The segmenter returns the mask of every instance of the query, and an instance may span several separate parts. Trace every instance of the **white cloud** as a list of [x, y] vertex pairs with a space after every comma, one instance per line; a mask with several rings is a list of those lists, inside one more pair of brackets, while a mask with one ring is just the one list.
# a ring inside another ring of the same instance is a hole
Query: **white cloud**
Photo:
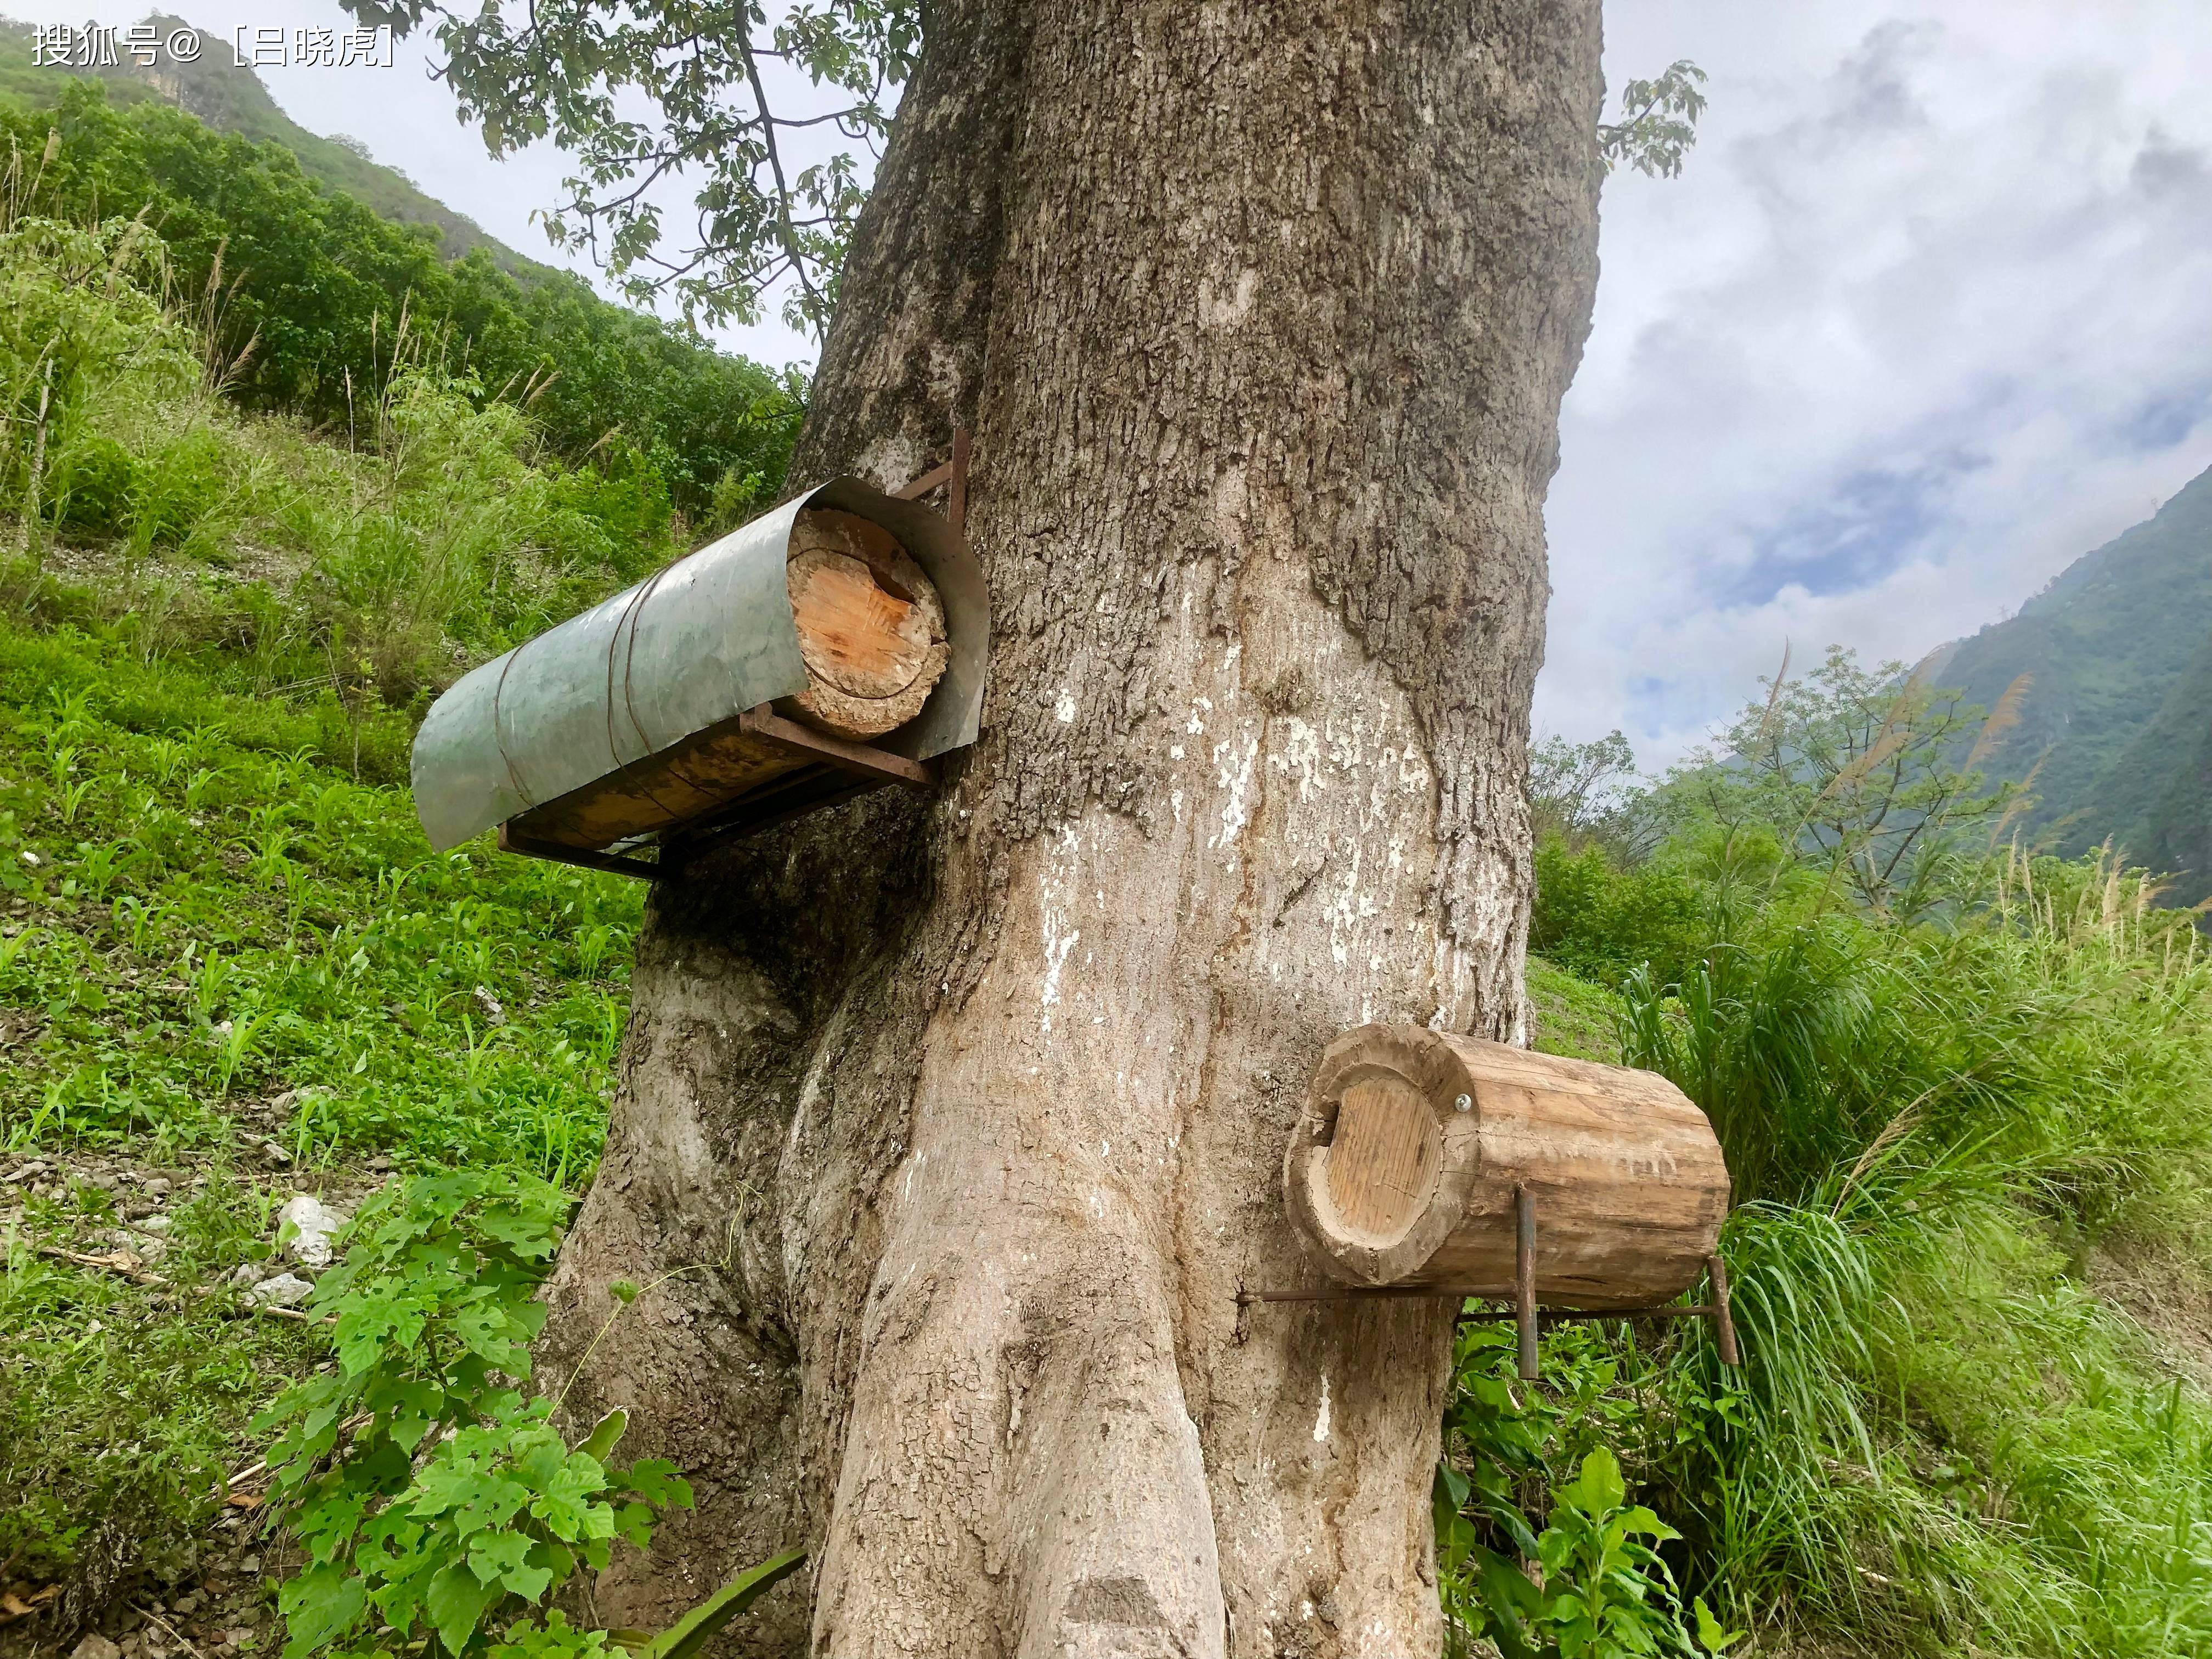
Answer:
[[1616, 175], [1605, 191], [1598, 319], [1564, 419], [1563, 461], [1549, 508], [1554, 590], [1538, 722], [1577, 738], [1624, 726], [1647, 766], [1670, 761], [1746, 698], [1792, 640], [1802, 662], [1832, 641], [1907, 659], [2014, 609], [2074, 557], [2125, 527], [2212, 461], [2212, 10], [2194, 3], [1776, 6], [1640, 0], [1609, 9], [1607, 68], [1614, 84], [1686, 55], [1709, 71], [1711, 107], [1681, 179]]

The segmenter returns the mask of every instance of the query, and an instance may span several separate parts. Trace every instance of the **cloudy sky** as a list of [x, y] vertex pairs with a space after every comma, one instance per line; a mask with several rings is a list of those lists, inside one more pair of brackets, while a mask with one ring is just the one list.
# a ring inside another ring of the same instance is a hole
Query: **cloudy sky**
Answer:
[[[1662, 765], [1706, 735], [1792, 645], [1802, 663], [1832, 641], [1907, 660], [2013, 610], [2073, 558], [2135, 522], [2212, 459], [2212, 6], [2203, 0], [1609, 0], [1607, 67], [1614, 83], [1687, 56], [1708, 70], [1711, 106], [1683, 178], [1615, 177], [1606, 188], [1597, 322], [1565, 416], [1564, 459], [1550, 501], [1554, 592], [1539, 724], [1578, 738], [1625, 728], [1647, 765]], [[349, 134], [514, 247], [548, 258], [532, 213], [557, 198], [562, 158], [542, 149], [501, 167], [458, 124], [417, 44], [391, 70], [264, 70], [278, 101], [312, 131]], [[344, 25], [335, 0], [229, 0], [222, 10], [182, 8], [210, 33], [258, 25]], [[0, 9], [35, 21], [132, 21], [143, 4], [0, 0]], [[728, 343], [771, 363], [809, 356], [807, 343], [772, 322]]]
[[1772, 4], [1770, 0], [1614, 0], [1607, 6], [1609, 79], [1650, 74], [1680, 56], [1708, 70], [1711, 110], [1680, 179], [1615, 176], [1605, 191], [1597, 321], [1567, 409], [1550, 514], [1554, 593], [1539, 723], [1577, 738], [1623, 726], [1648, 765], [1668, 761], [1753, 692], [1790, 641], [1802, 663], [1832, 641], [1905, 660], [2009, 612], [2075, 557], [2126, 527], [2212, 461], [2212, 7], [2192, 0], [1954, 0], [1953, 4]]

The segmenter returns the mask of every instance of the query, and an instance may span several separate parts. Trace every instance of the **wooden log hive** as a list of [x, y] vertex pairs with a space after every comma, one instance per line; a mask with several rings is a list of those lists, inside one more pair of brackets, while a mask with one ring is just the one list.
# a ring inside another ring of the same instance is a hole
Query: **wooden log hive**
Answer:
[[[868, 741], [894, 731], [918, 715], [945, 670], [949, 654], [945, 610], [933, 585], [888, 530], [853, 514], [819, 509], [799, 513], [787, 554], [787, 586], [809, 686], [803, 692], [708, 729], [517, 817], [512, 832], [523, 842], [594, 849], [708, 819], [735, 800], [820, 762], [820, 749]], [[812, 755], [775, 736], [784, 720], [798, 722], [832, 739]]]
[[1515, 1295], [1517, 1190], [1527, 1192], [1534, 1222], [1535, 1297], [1550, 1305], [1595, 1310], [1648, 1307], [1681, 1294], [1704, 1274], [1729, 1205], [1729, 1177], [1717, 1140], [1703, 1113], [1669, 1082], [1655, 1073], [1556, 1057], [1414, 1026], [1370, 1024], [1344, 1034], [1326, 1049], [1286, 1152], [1283, 1176], [1291, 1219], [1334, 1277], [1362, 1286], [1425, 1286], [1502, 1298]]
[[917, 715], [945, 668], [949, 650], [944, 608], [934, 586], [886, 529], [853, 514], [814, 509], [799, 514], [791, 540], [786, 579], [810, 684], [806, 691], [779, 703], [780, 711], [839, 738], [861, 741], [893, 731]]

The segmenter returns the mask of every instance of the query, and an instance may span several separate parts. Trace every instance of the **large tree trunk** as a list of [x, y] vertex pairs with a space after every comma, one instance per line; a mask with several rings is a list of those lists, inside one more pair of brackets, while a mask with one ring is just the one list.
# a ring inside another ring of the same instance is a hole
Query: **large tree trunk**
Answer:
[[927, 48], [853, 255], [793, 481], [849, 471], [896, 484], [941, 457], [956, 420], [975, 430], [969, 531], [993, 586], [994, 637], [983, 735], [927, 803], [878, 795], [725, 850], [657, 892], [643, 939], [609, 1153], [557, 1274], [546, 1376], [564, 1380], [610, 1313], [609, 1281], [665, 1275], [590, 1352], [570, 1409], [631, 1408], [632, 1441], [691, 1470], [701, 1507], [599, 1581], [599, 1612], [613, 1624], [657, 1624], [740, 1565], [802, 1540], [817, 1556], [738, 1642], [749, 1653], [1418, 1655], [1439, 1643], [1428, 1502], [1451, 1316], [1440, 1304], [1238, 1307], [1236, 1292], [1305, 1274], [1278, 1191], [1281, 1150], [1320, 1050], [1347, 1025], [1382, 1018], [1517, 1038], [1529, 876], [1522, 775], [1546, 593], [1540, 512], [1595, 283], [1598, 0], [1454, 0], [1241, 6], [1178, 0], [947, 0], [926, 18]]

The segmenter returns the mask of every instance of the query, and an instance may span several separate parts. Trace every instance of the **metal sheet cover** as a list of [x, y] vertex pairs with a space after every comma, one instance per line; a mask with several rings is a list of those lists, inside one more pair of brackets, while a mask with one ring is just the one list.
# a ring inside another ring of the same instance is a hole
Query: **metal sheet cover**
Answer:
[[412, 779], [418, 814], [433, 848], [441, 850], [744, 711], [805, 690], [806, 682], [784, 574], [790, 534], [799, 512], [815, 506], [851, 512], [879, 523], [906, 546], [938, 587], [945, 605], [950, 650], [947, 668], [919, 718], [884, 745], [919, 760], [973, 742], [977, 733], [988, 647], [988, 600], [979, 567], [945, 520], [933, 510], [884, 495], [854, 478], [842, 477], [790, 501], [643, 581], [474, 670], [451, 687], [429, 710], [413, 747]]

